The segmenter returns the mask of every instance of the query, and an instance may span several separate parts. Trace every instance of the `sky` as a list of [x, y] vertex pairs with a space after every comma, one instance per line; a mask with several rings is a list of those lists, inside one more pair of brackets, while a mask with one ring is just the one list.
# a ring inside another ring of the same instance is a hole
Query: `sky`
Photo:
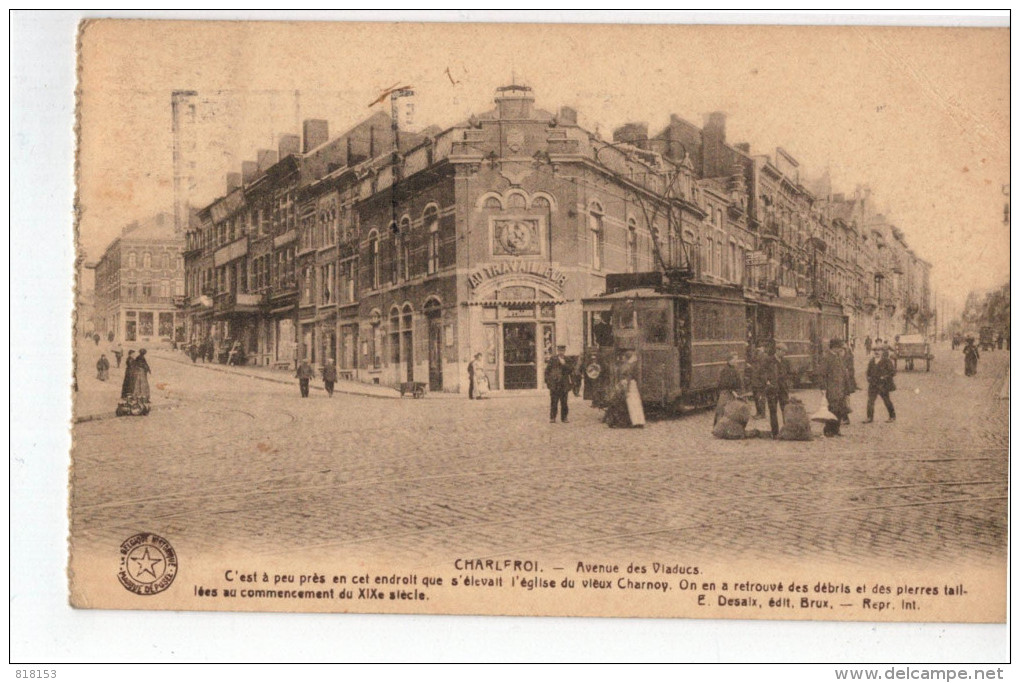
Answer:
[[1008, 227], [1003, 224], [1004, 187], [1009, 181], [1009, 31], [993, 28], [489, 24], [108, 21], [87, 25], [81, 37], [80, 245], [94, 261], [126, 223], [172, 207], [171, 91], [191, 88], [216, 106], [208, 106], [196, 167], [198, 204], [223, 194], [224, 176], [262, 148], [274, 149], [279, 135], [299, 132], [300, 119], [327, 118], [333, 136], [373, 113], [367, 106], [386, 86], [409, 84], [417, 91], [417, 122], [448, 127], [491, 108], [495, 88], [513, 81], [533, 87], [537, 106], [553, 111], [566, 104], [580, 110], [580, 123], [609, 137], [613, 128], [628, 121], [646, 121], [655, 133], [674, 114], [700, 125], [708, 111], [727, 113], [727, 141], [751, 143], [752, 153], [770, 154], [779, 145], [800, 161], [803, 180], [829, 170], [835, 192], [852, 193], [857, 185], [868, 184], [879, 207], [902, 229], [916, 253], [933, 264], [933, 287], [951, 310], [962, 304], [969, 290], [995, 287], [1009, 278]]

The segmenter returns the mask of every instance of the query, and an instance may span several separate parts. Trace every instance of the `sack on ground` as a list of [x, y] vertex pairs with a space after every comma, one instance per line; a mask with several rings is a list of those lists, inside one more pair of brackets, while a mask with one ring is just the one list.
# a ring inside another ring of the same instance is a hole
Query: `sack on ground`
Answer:
[[797, 399], [791, 399], [787, 404], [783, 412], [784, 424], [777, 437], [781, 440], [808, 441], [812, 439], [811, 432], [810, 420], [802, 402]]
[[745, 438], [744, 425], [734, 420], [724, 416], [715, 426], [712, 431], [713, 436], [717, 438], [729, 440], [738, 440]]
[[750, 419], [750, 406], [746, 400], [739, 398], [734, 398], [727, 403], [723, 409], [723, 417], [739, 424], [742, 428], [746, 426]]

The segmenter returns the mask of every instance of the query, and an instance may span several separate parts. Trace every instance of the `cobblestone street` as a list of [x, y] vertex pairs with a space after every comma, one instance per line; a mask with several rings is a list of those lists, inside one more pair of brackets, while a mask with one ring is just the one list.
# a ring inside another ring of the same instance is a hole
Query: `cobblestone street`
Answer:
[[[867, 566], [968, 561], [983, 565], [1004, 564], [1007, 538], [1008, 401], [999, 398], [1010, 355], [1004, 351], [984, 353], [977, 378], [964, 378], [962, 355], [940, 345], [931, 373], [899, 371], [893, 395], [899, 421], [889, 424], [879, 401], [875, 424], [863, 425], [866, 391], [851, 397], [852, 421], [842, 437], [792, 443], [767, 440], [722, 441], [711, 438], [711, 412], [652, 422], [643, 430], [610, 430], [600, 423], [601, 412], [572, 396], [570, 424], [548, 424], [546, 397], [530, 396], [473, 401], [443, 396], [391, 399], [314, 391], [309, 399], [300, 399], [296, 381], [284, 373], [274, 382], [183, 363], [180, 354], [150, 353], [155, 410], [146, 418], [97, 419], [76, 425], [72, 503], [73, 530], [84, 546], [113, 547], [141, 529], [187, 542], [193, 551], [235, 545], [257, 553], [371, 557], [380, 554], [421, 563], [446, 562], [456, 557], [639, 554], [786, 561], [792, 558]], [[83, 397], [96, 393], [94, 372], [78, 379]], [[810, 413], [819, 405], [820, 391], [799, 391]], [[858, 383], [864, 387], [865, 355], [857, 354]], [[121, 371], [114, 371], [110, 383], [119, 386]], [[750, 425], [767, 429], [767, 419]]]

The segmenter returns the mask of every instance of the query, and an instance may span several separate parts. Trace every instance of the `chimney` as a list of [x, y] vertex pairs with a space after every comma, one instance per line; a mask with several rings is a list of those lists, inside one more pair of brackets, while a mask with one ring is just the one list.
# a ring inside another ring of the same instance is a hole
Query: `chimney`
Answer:
[[531, 88], [525, 85], [514, 84], [497, 88], [497, 93], [495, 100], [498, 110], [498, 118], [503, 119], [530, 119], [532, 115], [532, 107], [535, 98], [531, 95]]
[[617, 128], [613, 131], [613, 143], [627, 143], [642, 148], [648, 148], [648, 124], [645, 122], [629, 122]]
[[234, 172], [226, 174], [226, 190], [228, 194], [234, 190], [240, 188], [241, 186], [242, 177], [240, 173]]
[[746, 142], [741, 142], [734, 145], [735, 149], [736, 149], [746, 155], [750, 156], [751, 153], [750, 148], [750, 144]]
[[271, 150], [261, 149], [257, 153], [257, 162], [258, 170], [261, 172], [265, 171], [278, 162], [277, 153]]
[[577, 125], [577, 110], [571, 107], [564, 106], [560, 108], [558, 119], [561, 124]]
[[288, 134], [280, 136], [278, 146], [279, 160], [293, 154], [299, 154], [301, 150], [301, 136]]
[[707, 115], [703, 131], [705, 138], [721, 143], [725, 143], [726, 114], [720, 111], [712, 112]]
[[253, 180], [258, 172], [258, 166], [256, 162], [252, 161], [243, 161], [241, 169], [242, 181], [246, 184]]
[[328, 141], [328, 121], [319, 119], [304, 120], [303, 127], [304, 144], [302, 150], [303, 153], [307, 153], [311, 150], [316, 148]]

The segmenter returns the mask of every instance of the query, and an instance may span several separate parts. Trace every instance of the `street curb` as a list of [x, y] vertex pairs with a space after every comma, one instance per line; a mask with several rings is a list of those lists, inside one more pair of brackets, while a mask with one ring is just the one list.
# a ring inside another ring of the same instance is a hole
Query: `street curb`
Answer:
[[[215, 366], [205, 363], [201, 365], [194, 363], [188, 363], [182, 360], [169, 356], [159, 355], [158, 358], [196, 368], [200, 367], [209, 370], [237, 376], [260, 380], [285, 385], [292, 386], [292, 382], [288, 380], [249, 374]], [[382, 396], [372, 393], [346, 390], [338, 387], [334, 389], [334, 393], [338, 393], [387, 400], [397, 399], [402, 398], [398, 395], [393, 396]], [[310, 389], [325, 392], [324, 387], [311, 386]]]

